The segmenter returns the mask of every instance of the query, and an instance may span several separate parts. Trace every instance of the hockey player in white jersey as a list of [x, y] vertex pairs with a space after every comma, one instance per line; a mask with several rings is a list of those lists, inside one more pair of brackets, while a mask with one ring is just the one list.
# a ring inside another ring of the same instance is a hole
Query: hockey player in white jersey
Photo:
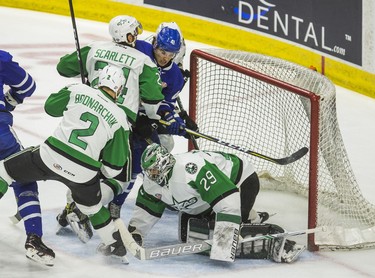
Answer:
[[[114, 41], [102, 41], [94, 42], [80, 49], [84, 68], [84, 74], [92, 87], [96, 87], [98, 82], [98, 76], [101, 69], [108, 64], [117, 66], [123, 69], [125, 77], [125, 84], [121, 95], [117, 101], [126, 111], [130, 121], [133, 125], [136, 120], [138, 111], [141, 103], [145, 109], [146, 114], [150, 119], [159, 120], [160, 116], [157, 113], [160, 103], [165, 98], [161, 92], [162, 86], [158, 69], [148, 56], [139, 51], [134, 48], [137, 37], [143, 31], [141, 23], [135, 18], [130, 16], [123, 15], [112, 18], [109, 24], [109, 32]], [[76, 52], [61, 57], [57, 67], [59, 74], [66, 77], [72, 77], [79, 76], [80, 72], [79, 63]]]
[[22, 183], [40, 180], [56, 180], [62, 182], [71, 190], [73, 199], [80, 210], [89, 217], [92, 225], [103, 241], [100, 250], [103, 254], [119, 257], [126, 262], [126, 249], [121, 239], [118, 231], [110, 217], [110, 213], [102, 204], [102, 200], [108, 188], [101, 190], [100, 185], [100, 178], [111, 178], [117, 176], [129, 162], [130, 155], [129, 138], [130, 130], [125, 111], [116, 105], [116, 100], [121, 93], [125, 79], [122, 69], [114, 66], [107, 66], [99, 73], [98, 90], [83, 84], [77, 84], [68, 86], [55, 93], [50, 95], [45, 104], [45, 111], [50, 115], [56, 117], [62, 117], [60, 124], [46, 141], [39, 146], [29, 148], [15, 154], [0, 162], [0, 187], [6, 187], [14, 181]]
[[[136, 18], [122, 14], [111, 19], [109, 23], [109, 32], [113, 40], [94, 42], [84, 47], [80, 50], [82, 58], [84, 73], [83, 73], [92, 87], [97, 87], [99, 71], [106, 65], [115, 65], [123, 69], [125, 79], [122, 94], [117, 98], [118, 105], [124, 109], [133, 128], [137, 120], [137, 113], [141, 105], [145, 108], [145, 112], [148, 118], [155, 122], [161, 117], [156, 113], [164, 96], [161, 91], [162, 90], [160, 76], [156, 66], [149, 57], [134, 48], [138, 34], [142, 33], [142, 25]], [[87, 217], [78, 210], [71, 197], [70, 190], [67, 193], [67, 204], [63, 211], [57, 217], [60, 227], [56, 233], [63, 233], [63, 228], [69, 224], [82, 242], [86, 242], [92, 237], [92, 231]], [[72, 53], [61, 57], [57, 67], [59, 74], [66, 77], [74, 77], [80, 75], [80, 71], [79, 62], [75, 51]], [[105, 181], [110, 187], [115, 188], [113, 197], [122, 192], [122, 189], [128, 186], [126, 176], [121, 174], [115, 179]]]
[[[143, 185], [140, 187], [132, 217], [129, 222], [129, 230], [140, 244], [151, 229], [160, 218], [167, 207], [190, 215], [194, 221], [189, 221], [187, 240], [191, 241], [188, 233], [196, 229], [201, 235], [205, 225], [208, 237], [210, 233], [209, 225], [214, 226], [212, 234], [213, 243], [210, 254], [211, 259], [233, 262], [236, 256], [247, 257], [243, 253], [237, 251], [239, 236], [247, 236], [241, 233], [240, 229], [245, 225], [245, 231], [250, 234], [259, 231], [264, 232], [264, 228], [270, 228], [268, 232], [274, 232], [275, 228], [264, 224], [250, 226], [246, 224], [255, 218], [250, 214], [259, 190], [259, 179], [250, 161], [240, 159], [237, 155], [222, 152], [196, 151], [173, 155], [167, 151], [165, 147], [157, 144], [151, 144], [142, 155], [142, 166], [144, 173]], [[271, 251], [273, 260], [289, 262], [296, 258], [302, 248], [294, 248], [296, 243], [288, 241], [274, 243]], [[206, 219], [210, 219], [213, 215], [216, 220], [210, 223]], [[192, 239], [197, 237], [198, 232], [194, 232]], [[288, 250], [284, 252], [284, 246], [288, 246]], [[274, 249], [279, 251], [273, 253]]]

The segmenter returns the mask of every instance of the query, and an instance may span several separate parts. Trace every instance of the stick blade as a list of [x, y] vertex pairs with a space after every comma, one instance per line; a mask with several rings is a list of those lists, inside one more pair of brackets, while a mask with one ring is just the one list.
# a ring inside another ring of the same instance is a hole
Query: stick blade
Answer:
[[276, 162], [281, 165], [286, 165], [294, 162], [298, 160], [303, 157], [303, 156], [307, 154], [308, 150], [308, 148], [307, 147], [303, 147], [291, 155], [287, 157], [278, 159], [275, 159]]

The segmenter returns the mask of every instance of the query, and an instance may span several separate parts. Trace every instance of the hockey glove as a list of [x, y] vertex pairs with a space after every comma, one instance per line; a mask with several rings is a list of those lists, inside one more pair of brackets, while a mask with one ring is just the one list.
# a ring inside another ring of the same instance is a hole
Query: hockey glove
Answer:
[[137, 119], [136, 124], [133, 130], [133, 131], [143, 139], [150, 138], [155, 129], [157, 129], [158, 125], [156, 120], [149, 119], [146, 115], [142, 114], [140, 114]]
[[199, 131], [199, 129], [196, 123], [188, 116], [186, 111], [185, 110], [180, 112], [179, 111], [179, 116], [184, 120], [186, 124], [186, 128], [190, 129], [197, 132]]
[[17, 99], [18, 98], [14, 95], [16, 94], [12, 94], [12, 89], [10, 89], [4, 94], [5, 104], [7, 111], [13, 111], [15, 108], [15, 106], [21, 103], [22, 103], [22, 101]]
[[[186, 111], [184, 110], [180, 112], [179, 113], [180, 117], [184, 120], [186, 124], [186, 128], [187, 128], [194, 131], [199, 132], [199, 129], [196, 123], [188, 116]], [[195, 137], [194, 135], [187, 133], [183, 136], [187, 139], [190, 139]]]
[[178, 135], [183, 136], [186, 134], [185, 127], [185, 123], [181, 117], [176, 113], [166, 113], [163, 119], [169, 123], [166, 128], [169, 134], [174, 135]]
[[128, 228], [128, 230], [131, 234], [134, 240], [139, 246], [143, 246], [143, 238], [141, 234], [137, 231], [136, 227], [129, 225]]
[[189, 70], [185, 69], [186, 70], [180, 69], [181, 72], [183, 76], [185, 84], [187, 82], [191, 75]]

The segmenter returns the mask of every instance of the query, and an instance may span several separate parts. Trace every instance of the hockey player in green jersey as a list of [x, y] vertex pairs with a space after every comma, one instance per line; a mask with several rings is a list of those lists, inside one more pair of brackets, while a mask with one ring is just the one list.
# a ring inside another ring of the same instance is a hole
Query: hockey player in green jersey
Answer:
[[39, 146], [26, 149], [15, 154], [0, 162], [0, 185], [4, 187], [14, 182], [24, 183], [41, 180], [56, 180], [62, 182], [71, 190], [73, 199], [80, 210], [89, 216], [92, 225], [103, 241], [100, 251], [106, 255], [111, 255], [119, 257], [126, 263], [126, 249], [120, 237], [118, 230], [110, 217], [109, 211], [102, 205], [103, 199], [107, 198], [109, 187], [100, 188], [100, 178], [109, 179], [115, 177], [130, 163], [129, 128], [126, 113], [116, 104], [116, 100], [121, 93], [125, 79], [121, 68], [110, 66], [105, 66], [98, 76], [98, 90], [83, 84], [76, 84], [68, 86], [49, 96], [45, 103], [45, 110], [49, 115], [63, 118], [51, 137]]
[[[143, 30], [141, 25], [134, 17], [128, 16], [119, 16], [112, 19], [109, 25], [109, 31], [114, 41], [108, 41], [94, 42], [80, 49], [84, 70], [84, 74], [91, 86], [96, 87], [98, 80], [98, 75], [101, 69], [108, 64], [117, 66], [123, 69], [125, 77], [125, 82], [122, 94], [117, 101], [127, 112], [131, 124], [135, 123], [141, 102], [145, 110], [146, 114], [150, 119], [159, 120], [160, 116], [156, 114], [159, 107], [159, 103], [164, 99], [162, 92], [162, 85], [157, 67], [148, 56], [139, 51], [134, 48], [137, 37]], [[61, 57], [57, 67], [59, 74], [65, 77], [72, 77], [79, 76], [80, 72], [79, 63], [76, 52]]]
[[[160, 218], [167, 207], [177, 211], [186, 213], [192, 217], [197, 215], [201, 219], [214, 217], [215, 221], [210, 224], [215, 226], [212, 233], [213, 241], [210, 254], [211, 259], [234, 262], [237, 252], [241, 223], [245, 223], [252, 219], [251, 212], [259, 190], [259, 180], [253, 166], [248, 160], [244, 160], [233, 154], [221, 152], [203, 151], [193, 151], [185, 153], [172, 155], [162, 145], [152, 144], [143, 152], [141, 160], [144, 177], [143, 184], [139, 189], [132, 217], [129, 222], [129, 230], [138, 242], [142, 243], [143, 239]], [[283, 252], [286, 241], [276, 245], [275, 249], [279, 250], [273, 259], [281, 261], [288, 259], [293, 260], [304, 248], [294, 248], [296, 243], [288, 242], [291, 253]], [[180, 223], [180, 230], [184, 230], [184, 223]], [[265, 218], [258, 222], [262, 222], [268, 218], [268, 213]], [[210, 234], [207, 221], [207, 235]], [[202, 231], [202, 226], [196, 229]], [[180, 234], [181, 240], [184, 235]]]
[[[98, 81], [98, 75], [102, 68], [107, 64], [119, 66], [124, 71], [125, 81], [122, 93], [117, 100], [118, 104], [126, 111], [128, 118], [134, 130], [136, 120], [138, 111], [141, 105], [145, 108], [145, 115], [154, 122], [161, 118], [156, 113], [162, 100], [164, 99], [159, 72], [156, 66], [149, 57], [134, 48], [138, 36], [142, 31], [142, 26], [135, 17], [123, 15], [112, 18], [109, 24], [109, 33], [114, 41], [98, 42], [94, 42], [80, 50], [82, 58], [83, 68], [83, 73], [92, 87], [97, 87]], [[76, 206], [71, 197], [70, 190], [67, 193], [67, 204], [63, 211], [57, 217], [60, 226], [57, 233], [69, 224], [82, 242], [86, 242], [92, 237], [92, 229], [86, 216], [79, 211]], [[80, 67], [76, 52], [61, 57], [57, 67], [59, 74], [66, 77], [74, 77], [80, 75]], [[129, 185], [122, 175], [116, 178], [106, 182], [109, 186], [125, 188]], [[152, 129], [150, 125], [142, 128]]]

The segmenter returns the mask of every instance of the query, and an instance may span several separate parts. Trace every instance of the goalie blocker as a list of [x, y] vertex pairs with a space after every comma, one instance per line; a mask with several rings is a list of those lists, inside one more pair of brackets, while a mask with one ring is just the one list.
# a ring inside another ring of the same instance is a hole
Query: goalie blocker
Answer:
[[[276, 234], [286, 232], [282, 228], [274, 224], [263, 223], [259, 224], [241, 223], [239, 233], [240, 237], [235, 256], [236, 258], [249, 259], [270, 259], [276, 262], [289, 263], [293, 263], [305, 249], [305, 245], [300, 245], [293, 241], [283, 238], [272, 238], [254, 241], [245, 242], [247, 237], [254, 237], [259, 235]], [[193, 243], [211, 239], [213, 238], [213, 223], [205, 219], [190, 218], [188, 221], [187, 242]], [[210, 255], [210, 250], [201, 254]]]

